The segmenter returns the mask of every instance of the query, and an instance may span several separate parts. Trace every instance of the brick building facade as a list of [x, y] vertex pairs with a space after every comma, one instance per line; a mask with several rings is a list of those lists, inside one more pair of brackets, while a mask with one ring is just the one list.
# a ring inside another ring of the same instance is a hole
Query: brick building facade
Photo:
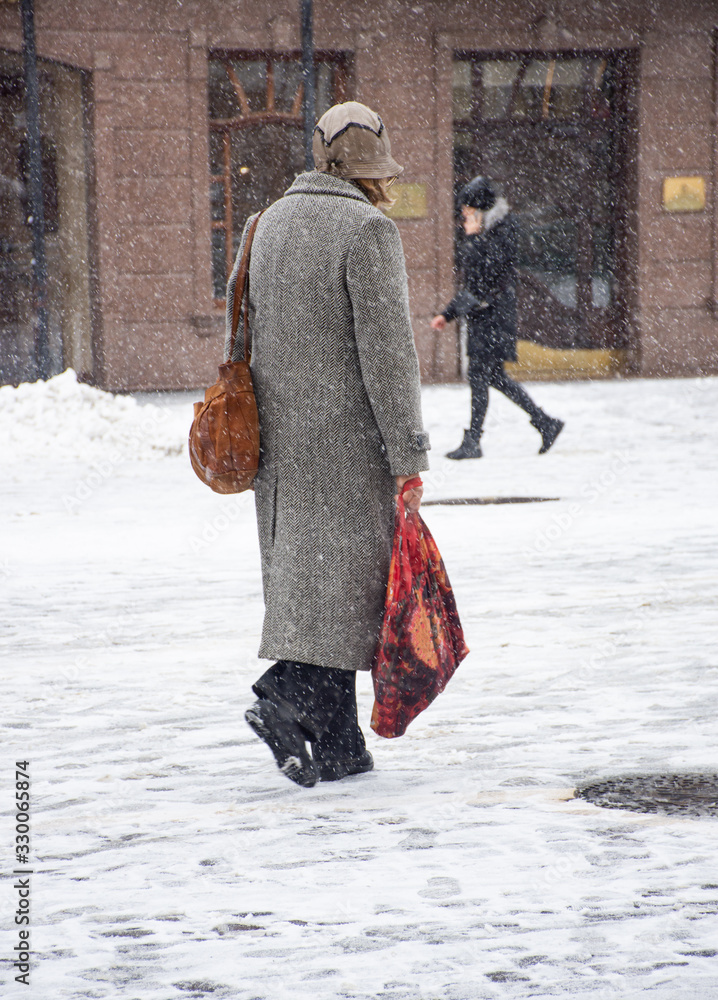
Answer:
[[[336, 99], [358, 99], [377, 109], [389, 127], [394, 155], [405, 168], [394, 213], [404, 241], [416, 338], [425, 379], [455, 380], [460, 366], [456, 332], [434, 333], [428, 323], [453, 288], [454, 188], [474, 171], [491, 174], [516, 210], [522, 235], [521, 346], [516, 372], [526, 377], [718, 373], [718, 218], [716, 214], [716, 4], [711, 0], [618, 0], [610, 5], [582, 0], [387, 0], [381, 3], [314, 0], [319, 112]], [[223, 338], [222, 282], [243, 214], [278, 194], [301, 164], [298, 3], [262, 0], [36, 0], [36, 29], [43, 93], [43, 148], [46, 152], [52, 346], [56, 371], [70, 364], [87, 380], [111, 389], [191, 388], [213, 380]], [[0, 373], [3, 381], [19, 381], [31, 370], [28, 227], [23, 219], [21, 37], [18, 4], [0, 0]]]

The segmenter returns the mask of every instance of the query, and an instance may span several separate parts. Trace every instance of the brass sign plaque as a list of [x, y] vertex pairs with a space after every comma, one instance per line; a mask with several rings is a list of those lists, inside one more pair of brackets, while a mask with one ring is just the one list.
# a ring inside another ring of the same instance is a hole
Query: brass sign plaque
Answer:
[[670, 212], [691, 212], [704, 210], [706, 202], [706, 191], [705, 178], [701, 176], [682, 176], [678, 177], [666, 177], [663, 181], [663, 209]]
[[396, 182], [389, 188], [391, 197], [396, 199], [394, 206], [386, 214], [393, 219], [417, 219], [424, 218], [428, 215], [427, 202], [427, 190], [425, 184], [413, 183], [402, 183]]

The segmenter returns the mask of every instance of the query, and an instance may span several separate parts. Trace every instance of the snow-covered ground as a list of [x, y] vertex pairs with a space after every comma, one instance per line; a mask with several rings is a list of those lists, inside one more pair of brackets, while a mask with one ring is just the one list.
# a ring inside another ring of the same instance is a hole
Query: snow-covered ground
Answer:
[[114, 400], [66, 377], [44, 389], [0, 390], [2, 522], [4, 775], [0, 842], [11, 857], [12, 763], [26, 757], [32, 774], [32, 986], [13, 982], [15, 889], [2, 883], [2, 993], [42, 1000], [85, 998], [291, 1000], [462, 1000], [537, 997], [622, 998], [646, 995], [662, 1000], [718, 998], [718, 821], [601, 810], [571, 796], [576, 784], [596, 776], [715, 767], [718, 557], [716, 538], [718, 379], [533, 385], [529, 391], [567, 426], [551, 453], [538, 457], [538, 436], [521, 412], [493, 393], [482, 461], [451, 463], [442, 454], [459, 442], [469, 403], [466, 387], [427, 387], [424, 414], [434, 442], [425, 498], [515, 496], [560, 498], [554, 502], [499, 506], [427, 506], [423, 513], [445, 557], [472, 652], [442, 696], [395, 742], [369, 732], [370, 677], [360, 676], [360, 709], [376, 771], [306, 791], [285, 780], [242, 719], [261, 665], [256, 656], [263, 607], [251, 495], [218, 498], [193, 476], [184, 449], [192, 395]]

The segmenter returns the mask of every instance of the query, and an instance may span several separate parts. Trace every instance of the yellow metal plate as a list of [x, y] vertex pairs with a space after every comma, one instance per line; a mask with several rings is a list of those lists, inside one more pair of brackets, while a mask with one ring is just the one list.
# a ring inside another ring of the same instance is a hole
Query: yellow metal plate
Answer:
[[597, 379], [614, 377], [624, 368], [626, 356], [625, 351], [617, 350], [600, 350], [572, 349], [560, 350], [546, 347], [520, 339], [517, 343], [517, 362], [505, 362], [505, 370], [510, 377], [522, 380], [540, 381], [544, 380]]
[[691, 212], [704, 210], [706, 202], [706, 191], [705, 178], [701, 176], [682, 176], [678, 177], [666, 177], [663, 181], [663, 209], [670, 212]]
[[413, 183], [401, 183], [395, 182], [389, 190], [391, 197], [396, 199], [394, 206], [385, 213], [392, 219], [417, 219], [424, 218], [428, 215], [427, 202], [427, 188], [425, 184]]

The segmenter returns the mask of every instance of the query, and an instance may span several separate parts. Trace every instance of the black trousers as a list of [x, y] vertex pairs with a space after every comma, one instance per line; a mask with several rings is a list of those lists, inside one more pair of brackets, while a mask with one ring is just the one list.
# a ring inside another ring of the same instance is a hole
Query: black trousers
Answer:
[[269, 699], [285, 717], [298, 723], [313, 746], [313, 758], [318, 762], [359, 757], [365, 749], [365, 741], [358, 723], [356, 699], [356, 672], [291, 661], [277, 661], [255, 683], [252, 689], [259, 698]]
[[488, 405], [488, 393], [489, 387], [497, 389], [513, 402], [530, 415], [533, 424], [540, 429], [547, 417], [544, 411], [536, 405], [520, 384], [511, 379], [504, 370], [504, 360], [480, 358], [469, 356], [468, 378], [472, 393], [470, 433], [478, 438], [481, 434]]

